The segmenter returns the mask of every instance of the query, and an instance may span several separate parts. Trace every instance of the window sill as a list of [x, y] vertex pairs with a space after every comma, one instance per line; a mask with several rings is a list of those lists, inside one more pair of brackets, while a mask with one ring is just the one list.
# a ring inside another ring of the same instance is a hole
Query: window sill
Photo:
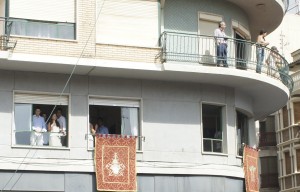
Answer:
[[71, 149], [68, 147], [57, 147], [43, 146], [39, 146], [23, 145], [13, 145], [10, 147], [15, 148], [30, 149], [39, 149], [54, 150], [63, 150], [68, 151]]
[[221, 156], [228, 156], [228, 154], [223, 153], [209, 152], [202, 152], [203, 155], [208, 155]]
[[30, 36], [14, 35], [10, 35], [11, 38], [19, 38], [30, 39], [43, 40], [56, 41], [67, 42], [78, 43], [78, 40], [74, 39], [76, 40], [68, 39], [55, 38], [39, 37]]

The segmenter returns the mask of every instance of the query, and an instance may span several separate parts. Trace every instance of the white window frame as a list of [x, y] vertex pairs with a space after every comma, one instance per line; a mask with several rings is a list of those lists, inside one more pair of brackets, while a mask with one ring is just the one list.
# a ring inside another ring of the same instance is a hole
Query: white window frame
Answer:
[[[212, 102], [203, 101], [201, 102], [200, 103], [200, 116], [201, 120], [200, 124], [201, 134], [201, 148], [202, 154], [210, 154], [224, 156], [228, 156], [228, 150], [227, 145], [228, 147], [227, 136], [227, 124], [228, 120], [227, 115], [227, 104], [222, 103]], [[215, 152], [210, 152], [204, 151], [204, 147], [203, 124], [203, 105], [209, 105], [218, 106], [222, 107], [222, 121], [225, 121], [223, 122], [222, 123], [222, 151], [221, 153]]]
[[[98, 99], [103, 102], [103, 105], [98, 105], [99, 106], [108, 106], [123, 107], [128, 106], [126, 107], [131, 107], [135, 106], [139, 109], [138, 114], [138, 118], [139, 128], [138, 132], [139, 132], [137, 140], [137, 152], [142, 152], [143, 150], [143, 143], [144, 139], [143, 134], [143, 112], [142, 108], [143, 104], [143, 100], [141, 98], [129, 97], [110, 97], [95, 95], [88, 95], [88, 104], [87, 108], [88, 113], [87, 124], [87, 132], [86, 136], [87, 144], [87, 150], [90, 151], [94, 151], [94, 147], [89, 147], [89, 141], [90, 143], [89, 138], [91, 136], [90, 129], [90, 121], [89, 123], [90, 117], [90, 111], [89, 109], [90, 105], [96, 105], [98, 104], [92, 104], [91, 102], [91, 98], [94, 99]], [[104, 103], [106, 99], [107, 103]], [[113, 104], [113, 101], [115, 101], [115, 104]], [[135, 105], [138, 103], [138, 106]], [[127, 105], [125, 104], [128, 103]]]
[[[15, 111], [14, 113], [15, 107], [15, 95], [18, 94], [26, 94], [35, 96], [38, 95], [58, 96], [59, 96], [61, 95], [59, 93], [47, 92], [29, 91], [19, 90], [14, 90], [13, 93], [13, 98], [12, 115], [11, 139], [11, 146], [14, 148], [26, 148], [26, 149], [30, 148], [39, 149], [66, 150], [70, 150], [71, 146], [70, 145], [70, 136], [71, 132], [72, 132], [70, 128], [72, 127], [70, 119], [71, 115], [70, 116], [71, 106], [71, 95], [69, 94], [63, 94], [60, 96], [64, 97], [67, 97], [68, 101], [67, 102], [68, 112], [67, 117], [66, 117], [68, 121], [67, 124], [68, 125], [67, 130], [67, 146], [58, 147], [46, 146], [42, 146], [22, 145], [18, 145], [16, 144], [15, 135]], [[37, 104], [43, 105], [43, 103], [39, 103]], [[28, 104], [32, 104], [34, 103], [29, 103], [28, 101]], [[59, 102], [56, 104], [59, 105]], [[33, 115], [32, 113], [31, 116]]]

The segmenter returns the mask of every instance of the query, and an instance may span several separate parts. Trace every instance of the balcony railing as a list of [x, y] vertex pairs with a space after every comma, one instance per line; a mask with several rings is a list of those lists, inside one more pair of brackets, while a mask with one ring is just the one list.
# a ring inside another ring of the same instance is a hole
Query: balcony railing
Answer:
[[14, 49], [16, 45], [16, 41], [11, 40], [10, 37], [11, 27], [12, 29], [13, 22], [8, 19], [10, 18], [0, 17], [0, 50], [5, 50]]
[[[172, 61], [174, 62], [195, 63], [206, 66], [216, 66], [217, 57], [216, 54], [216, 40], [214, 36], [199, 35], [193, 34], [169, 32], [164, 32], [160, 38], [160, 44], [162, 48], [161, 55], [162, 62], [168, 62]], [[240, 39], [227, 38], [227, 62], [229, 67], [244, 70], [255, 70], [257, 65], [257, 55], [256, 53], [257, 45], [258, 44]], [[277, 52], [275, 52], [268, 48], [264, 48], [264, 57], [263, 64], [261, 68], [261, 72], [269, 76], [279, 80], [292, 91], [293, 89], [293, 81], [289, 74], [289, 69], [288, 62]], [[276, 64], [272, 61], [271, 57], [273, 57], [276, 56], [277, 60]]]
[[277, 144], [276, 139], [276, 132], [260, 132], [259, 137], [259, 147], [274, 146], [278, 145]]

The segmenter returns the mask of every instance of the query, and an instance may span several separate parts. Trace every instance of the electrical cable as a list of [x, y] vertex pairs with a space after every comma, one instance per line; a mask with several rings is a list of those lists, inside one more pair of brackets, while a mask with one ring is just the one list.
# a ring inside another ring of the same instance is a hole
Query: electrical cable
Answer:
[[[69, 83], [72, 77], [79, 62], [82, 57], [85, 50], [90, 40], [92, 34], [98, 21], [99, 17], [103, 7], [105, 0], [103, 0], [102, 4], [96, 19], [88, 37], [79, 57], [78, 58], [66, 82], [58, 98], [57, 102], [53, 108], [46, 122], [48, 122], [52, 115], [63, 94]], [[1, 192], [4, 190], [16, 174], [25, 160], [29, 154], [33, 147], [33, 145], [28, 151], [23, 159], [8, 181], [1, 190]], [[12, 186], [9, 191], [13, 190], [12, 189], [16, 184], [19, 180], [18, 178], [15, 183]], [[35, 153], [34, 154], [35, 156]]]

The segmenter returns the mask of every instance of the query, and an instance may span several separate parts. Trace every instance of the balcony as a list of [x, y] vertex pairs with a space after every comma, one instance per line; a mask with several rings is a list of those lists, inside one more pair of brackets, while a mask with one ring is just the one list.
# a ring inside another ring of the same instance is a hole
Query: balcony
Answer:
[[6, 18], [2, 17], [0, 17], [0, 51], [5, 51], [7, 50], [14, 49], [16, 45], [16, 41], [11, 40], [10, 37], [10, 33], [13, 22]]
[[266, 29], [269, 33], [276, 29], [280, 24], [288, 7], [289, 3], [290, 0], [278, 0], [256, 1], [251, 1], [231, 0], [226, 0], [238, 6], [244, 10], [248, 16], [249, 20], [249, 23], [251, 27], [251, 34], [253, 34], [252, 39], [253, 40], [261, 29]]
[[[172, 62], [189, 63], [198, 64], [204, 66], [210, 66], [215, 67], [217, 58], [216, 53], [216, 44], [215, 37], [211, 36], [169, 32], [166, 32], [161, 35], [160, 42], [162, 47], [161, 56], [162, 63]], [[256, 50], [257, 46], [255, 43], [238, 39], [229, 38], [227, 41], [227, 62], [230, 68], [250, 71], [255, 73], [257, 62]], [[262, 74], [280, 81], [291, 91], [293, 90], [293, 81], [289, 74], [289, 63], [279, 54], [266, 47], [265, 50], [265, 55], [262, 67]], [[270, 57], [273, 55], [279, 56], [281, 61], [279, 65], [270, 63]]]
[[261, 147], [276, 146], [277, 145], [276, 140], [276, 132], [260, 132], [259, 139], [259, 147]]

